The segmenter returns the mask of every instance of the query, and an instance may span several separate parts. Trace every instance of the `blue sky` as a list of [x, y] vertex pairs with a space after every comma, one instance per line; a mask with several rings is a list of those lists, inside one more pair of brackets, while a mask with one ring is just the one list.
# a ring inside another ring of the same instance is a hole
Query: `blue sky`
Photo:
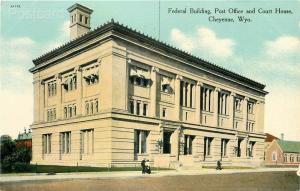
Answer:
[[[113, 18], [118, 21], [153, 37], [158, 38], [158, 22], [160, 10], [160, 40], [168, 43], [221, 66], [267, 85], [266, 90], [270, 92], [266, 99], [266, 119], [265, 130], [278, 136], [283, 132], [288, 140], [300, 140], [300, 87], [300, 42], [299, 38], [300, 30], [300, 1], [237, 1], [161, 1], [159, 10], [159, 1], [144, 1], [140, 2], [134, 1], [81, 1], [80, 3], [94, 10], [91, 22], [92, 28], [96, 27]], [[15, 137], [17, 133], [30, 125], [32, 121], [32, 77], [28, 70], [33, 65], [31, 60], [69, 40], [68, 29], [68, 22], [69, 16], [66, 9], [75, 2], [70, 1], [28, 2], [19, 2], [7, 1], [1, 3], [1, 45], [0, 82], [2, 106], [0, 119], [2, 123], [0, 133], [7, 133]], [[223, 9], [236, 8], [243, 10], [256, 8], [256, 12], [260, 8], [266, 10], [278, 8], [292, 10], [293, 14], [263, 14], [243, 15], [252, 19], [252, 23], [217, 23], [208, 21], [208, 16], [222, 17], [226, 18], [231, 17], [236, 19], [240, 14], [214, 14], [208, 15], [204, 14], [198, 15], [184, 14], [168, 14], [168, 8], [201, 8], [214, 10], [216, 8]]]

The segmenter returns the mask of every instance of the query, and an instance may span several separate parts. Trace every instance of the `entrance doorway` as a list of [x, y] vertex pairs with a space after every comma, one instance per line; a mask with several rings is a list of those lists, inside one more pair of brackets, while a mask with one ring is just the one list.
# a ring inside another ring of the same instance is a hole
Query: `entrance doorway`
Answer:
[[172, 133], [173, 132], [164, 131], [163, 134], [163, 154], [170, 154], [171, 152], [171, 145], [170, 141]]

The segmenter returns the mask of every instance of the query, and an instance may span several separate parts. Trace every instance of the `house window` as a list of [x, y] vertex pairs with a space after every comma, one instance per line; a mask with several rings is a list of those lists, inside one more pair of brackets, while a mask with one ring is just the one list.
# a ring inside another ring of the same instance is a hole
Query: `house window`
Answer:
[[64, 107], [64, 118], [71, 118], [76, 116], [76, 105], [74, 104], [70, 104], [72, 105], [68, 105]]
[[83, 15], [80, 14], [80, 18], [79, 19], [81, 23], [83, 20]]
[[201, 110], [203, 111], [212, 112], [213, 109], [212, 104], [213, 90], [209, 88], [205, 87], [201, 87]]
[[146, 116], [147, 115], [148, 105], [147, 103], [143, 103], [143, 116]]
[[74, 90], [77, 88], [77, 79], [76, 75], [70, 75], [66, 77], [65, 76], [66, 80], [62, 83], [62, 85], [66, 92]]
[[272, 161], [277, 161], [277, 153], [274, 151], [272, 154]]
[[80, 153], [86, 155], [94, 153], [94, 129], [85, 129], [80, 131]]
[[151, 82], [149, 74], [149, 71], [141, 68], [135, 67], [137, 66], [132, 66], [130, 69], [130, 74], [129, 79], [131, 84], [144, 87], [150, 87]]
[[83, 77], [86, 82], [87, 85], [93, 85], [98, 83], [99, 81], [99, 72], [98, 65], [95, 66], [91, 67], [90, 67], [84, 70]]
[[88, 24], [88, 17], [85, 17], [85, 24]]
[[194, 97], [193, 94], [194, 90], [192, 89], [194, 89], [194, 85], [188, 82], [181, 81], [180, 84], [180, 105], [186, 107], [193, 107], [193, 101]]
[[242, 102], [241, 98], [235, 98], [235, 103], [234, 107], [235, 111], [241, 111], [241, 105], [242, 107], [241, 100]]
[[287, 162], [287, 154], [284, 154], [284, 162]]
[[193, 151], [193, 143], [195, 136], [189, 135], [184, 135], [184, 155], [191, 155]]
[[238, 139], [238, 141], [236, 149], [236, 155], [237, 157], [241, 157], [241, 143], [243, 140], [242, 139]]
[[294, 155], [292, 153], [290, 156], [290, 162], [294, 162]]
[[227, 147], [229, 140], [230, 139], [221, 139], [221, 155], [222, 157], [226, 157], [227, 155]]
[[86, 115], [91, 115], [97, 113], [98, 113], [99, 109], [99, 103], [98, 99], [95, 99], [91, 100], [85, 101], [85, 111]]
[[130, 109], [130, 113], [133, 114], [134, 114], [134, 101], [132, 100], [131, 99], [129, 103], [130, 107], [129, 105]]
[[254, 103], [250, 102], [248, 102], [247, 106], [248, 104], [248, 112], [249, 114], [253, 114], [253, 111]]
[[297, 162], [300, 162], [300, 153], [297, 157]]
[[62, 154], [66, 154], [71, 152], [71, 132], [63, 132], [61, 133], [60, 134], [60, 153]]
[[213, 139], [214, 138], [208, 137], [204, 137], [204, 155], [206, 156], [210, 156], [211, 154], [211, 147]]
[[140, 154], [147, 153], [147, 138], [149, 133], [148, 131], [140, 130], [134, 130], [134, 153], [136, 154]]
[[163, 134], [163, 153], [166, 154], [170, 154], [171, 152], [171, 141], [170, 143], [172, 132], [164, 131]]
[[42, 140], [43, 154], [50, 154], [51, 152], [51, 142], [52, 134], [43, 134], [42, 136]]
[[166, 116], [166, 108], [162, 108], [162, 117], [165, 118]]

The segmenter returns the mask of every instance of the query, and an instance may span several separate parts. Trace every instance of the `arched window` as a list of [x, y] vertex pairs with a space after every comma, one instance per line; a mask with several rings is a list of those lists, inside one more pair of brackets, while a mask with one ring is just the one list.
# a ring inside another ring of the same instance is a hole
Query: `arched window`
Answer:
[[287, 154], [284, 154], [284, 162], [287, 162]]
[[274, 151], [272, 154], [272, 161], [277, 161], [277, 152]]

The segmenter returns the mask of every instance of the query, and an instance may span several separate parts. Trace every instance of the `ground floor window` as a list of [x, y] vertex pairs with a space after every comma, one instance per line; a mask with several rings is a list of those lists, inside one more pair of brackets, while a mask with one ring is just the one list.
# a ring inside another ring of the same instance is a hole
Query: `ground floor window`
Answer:
[[51, 142], [52, 134], [43, 134], [42, 137], [42, 142], [43, 154], [50, 154], [51, 152]]
[[195, 136], [189, 135], [184, 135], [184, 155], [190, 155], [194, 153], [192, 153], [193, 151], [193, 143]]
[[272, 161], [277, 161], [277, 153], [274, 151], [272, 154]]
[[287, 162], [287, 154], [284, 154], [284, 162]]
[[134, 153], [136, 154], [140, 154], [147, 153], [147, 140], [149, 132], [150, 131], [138, 130], [134, 130]]
[[297, 162], [300, 162], [300, 155], [298, 155], [297, 160]]
[[164, 131], [163, 134], [163, 153], [166, 154], [170, 154], [171, 152], [171, 138], [172, 132]]
[[71, 132], [63, 132], [61, 133], [60, 134], [60, 150], [61, 152], [59, 153], [63, 154], [66, 154], [71, 152]]
[[253, 153], [255, 142], [251, 141], [250, 141], [247, 147], [247, 156], [252, 157], [253, 157]]
[[211, 149], [213, 138], [211, 137], [204, 137], [204, 155], [206, 156], [210, 156], [211, 154], [211, 150], [213, 149]]
[[94, 129], [84, 129], [86, 130], [81, 130], [80, 133], [80, 153], [83, 154], [87, 155], [90, 154], [94, 153]]
[[230, 139], [221, 139], [221, 155], [222, 157], [226, 157], [227, 155], [227, 147], [229, 140]]
[[290, 157], [290, 162], [294, 162], [294, 155], [291, 154]]
[[237, 157], [241, 157], [241, 145], [242, 139], [238, 139], [238, 141], [236, 149], [236, 155]]

